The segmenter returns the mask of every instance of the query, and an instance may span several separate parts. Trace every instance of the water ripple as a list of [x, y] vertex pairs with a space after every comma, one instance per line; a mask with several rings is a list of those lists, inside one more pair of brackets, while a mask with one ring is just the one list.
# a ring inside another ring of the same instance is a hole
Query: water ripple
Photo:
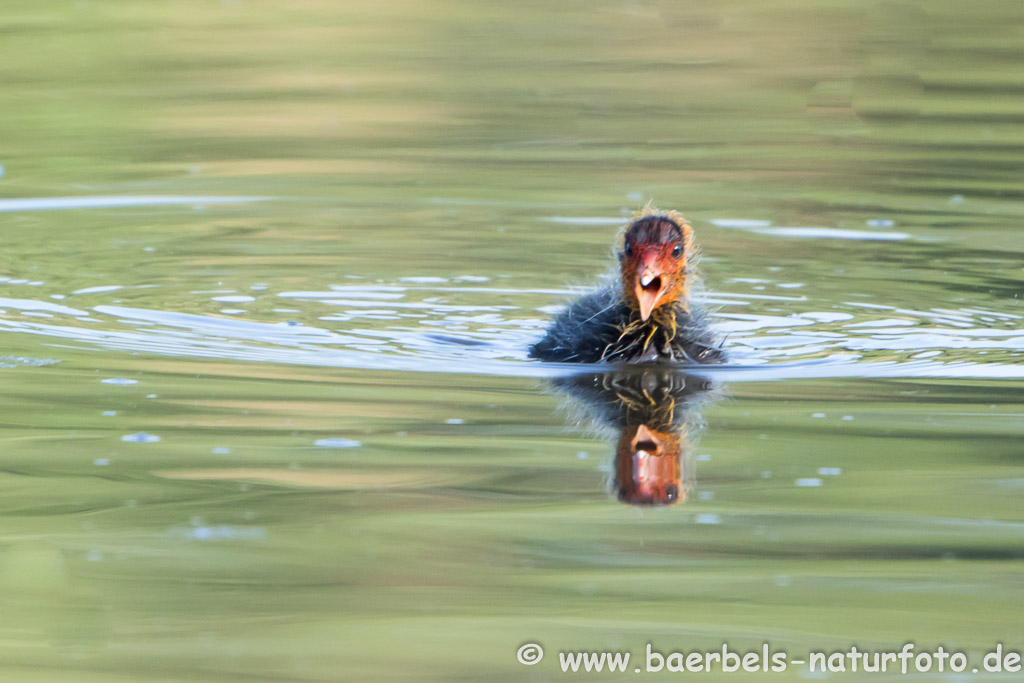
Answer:
[[266, 201], [273, 199], [272, 197], [238, 196], [129, 196], [81, 196], [26, 198], [0, 199], [0, 212], [43, 211], [100, 208], [114, 208], [175, 205], [198, 206], [214, 204], [242, 203]]
[[[327, 291], [289, 291], [232, 298], [242, 304], [276, 299], [287, 300], [298, 308], [282, 309], [298, 320], [253, 320], [245, 309], [236, 309], [231, 317], [102, 304], [84, 310], [35, 299], [0, 298], [6, 313], [0, 320], [0, 330], [83, 342], [96, 347], [178, 356], [333, 367], [532, 376], [563, 374], [568, 368], [531, 362], [525, 351], [543, 332], [553, 312], [578, 289], [522, 289], [423, 283], [335, 285]], [[726, 373], [734, 382], [797, 377], [913, 376], [952, 377], [1023, 377], [1024, 367], [1017, 359], [1024, 353], [1024, 333], [1017, 315], [975, 308], [918, 310], [852, 301], [829, 311], [806, 310], [789, 314], [760, 314], [749, 311], [750, 302], [760, 298], [808, 307], [808, 298], [720, 292], [708, 298], [719, 306], [713, 324], [726, 339], [734, 363], [730, 367], [705, 369], [711, 373]]]

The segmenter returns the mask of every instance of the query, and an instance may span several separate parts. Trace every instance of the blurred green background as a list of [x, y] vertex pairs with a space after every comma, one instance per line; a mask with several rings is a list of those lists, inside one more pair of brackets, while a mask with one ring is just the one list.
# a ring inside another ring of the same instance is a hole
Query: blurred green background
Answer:
[[[677, 650], [771, 645], [791, 651], [942, 645], [975, 653], [1024, 645], [1021, 436], [1024, 414], [1019, 373], [1024, 203], [1024, 11], [1019, 2], [526, 2], [107, 2], [39, 0], [0, 8], [0, 199], [107, 195], [273, 197], [270, 201], [69, 210], [1, 211], [0, 297], [0, 679], [24, 681], [559, 680], [558, 649]], [[691, 218], [703, 247], [708, 289], [725, 297], [724, 316], [749, 315], [762, 335], [736, 338], [749, 355], [780, 348], [771, 335], [800, 334], [876, 362], [907, 361], [924, 352], [945, 363], [985, 367], [963, 379], [888, 377], [729, 383], [693, 449], [697, 485], [688, 503], [654, 511], [623, 506], [606, 492], [611, 450], [591, 424], [577, 425], [521, 356], [569, 285], [589, 284], [607, 266], [617, 220], [650, 198]], [[863, 239], [800, 239], [731, 227], [721, 219], [864, 231]], [[422, 335], [427, 330], [487, 342], [479, 350], [455, 351]], [[527, 640], [544, 644], [548, 658], [527, 669], [514, 652]], [[896, 339], [853, 331], [883, 319], [914, 332]]]

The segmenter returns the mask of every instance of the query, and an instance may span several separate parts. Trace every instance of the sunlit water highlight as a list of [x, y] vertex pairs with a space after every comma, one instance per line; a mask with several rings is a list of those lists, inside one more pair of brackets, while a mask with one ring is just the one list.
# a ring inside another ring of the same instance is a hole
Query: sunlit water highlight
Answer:
[[[328, 291], [274, 291], [265, 284], [252, 284], [253, 294], [237, 294], [232, 290], [213, 290], [210, 301], [243, 305], [262, 299], [273, 301], [277, 312], [298, 318], [271, 322], [249, 319], [245, 308], [224, 309], [219, 317], [94, 303], [93, 296], [85, 309], [70, 306], [82, 296], [122, 291], [122, 285], [101, 285], [49, 296], [60, 303], [29, 298], [0, 298], [2, 330], [85, 342], [103, 348], [181, 356], [340, 367], [547, 377], [567, 370], [527, 361], [526, 351], [563, 304], [586, 289], [521, 289], [487, 286], [488, 276], [465, 275], [451, 278], [407, 276], [394, 283], [332, 285]], [[843, 302], [815, 311], [813, 290], [797, 296], [723, 292], [711, 292], [703, 297], [715, 313], [714, 326], [726, 341], [731, 367], [724, 370], [732, 381], [826, 377], [1024, 377], [1024, 364], [1014, 361], [1024, 350], [1024, 329], [1017, 314], [966, 308], [923, 311], [866, 302]], [[7, 211], [154, 205], [263, 201], [262, 197], [69, 197], [39, 200], [6, 200]], [[719, 227], [745, 229], [782, 238], [905, 239], [909, 235], [819, 228], [770, 228], [765, 220], [711, 219]], [[745, 312], [765, 300], [784, 303], [796, 313], [769, 315]], [[806, 283], [783, 283], [757, 278], [733, 278], [763, 291], [768, 284], [786, 290], [803, 289]], [[543, 220], [591, 225], [621, 225], [623, 220], [552, 217]], [[523, 297], [547, 299], [542, 305], [520, 306], [515, 303]], [[0, 277], [6, 283], [38, 286], [45, 284]], [[477, 303], [448, 303], [453, 298]]]

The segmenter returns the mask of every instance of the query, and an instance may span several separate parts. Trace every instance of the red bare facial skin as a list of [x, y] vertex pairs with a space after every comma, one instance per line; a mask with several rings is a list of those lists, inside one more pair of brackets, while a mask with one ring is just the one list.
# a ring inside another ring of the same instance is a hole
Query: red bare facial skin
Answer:
[[692, 235], [689, 224], [680, 219], [681, 225], [666, 217], [654, 215], [642, 218], [634, 222], [626, 233], [621, 260], [621, 275], [625, 298], [640, 314], [642, 320], [647, 321], [656, 309], [662, 306], [682, 301], [685, 307], [688, 294], [687, 281], [687, 261], [692, 245]]
[[651, 429], [641, 423], [635, 430], [626, 429], [622, 432], [616, 451], [616, 484], [620, 501], [635, 505], [671, 505], [686, 499], [686, 492], [683, 486], [682, 455], [682, 441], [679, 435]]
[[655, 245], [635, 245], [634, 250], [635, 255], [632, 271], [632, 293], [636, 300], [642, 319], [647, 321], [654, 309], [661, 305], [678, 301], [682, 293], [682, 285], [685, 280], [685, 276], [682, 271], [684, 264], [681, 260], [671, 257], [672, 244], [657, 244]]

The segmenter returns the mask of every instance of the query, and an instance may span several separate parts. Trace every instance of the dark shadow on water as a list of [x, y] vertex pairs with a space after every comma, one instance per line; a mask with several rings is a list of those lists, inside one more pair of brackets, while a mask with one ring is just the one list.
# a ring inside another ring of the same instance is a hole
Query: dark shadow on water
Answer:
[[601, 373], [581, 374], [552, 380], [553, 386], [571, 399], [571, 412], [580, 414], [581, 422], [588, 422], [609, 432], [614, 443], [614, 471], [613, 490], [621, 502], [633, 505], [663, 506], [685, 501], [694, 481], [692, 460], [690, 450], [702, 425], [702, 408], [718, 395], [720, 385], [707, 378], [660, 365], [619, 368]]

